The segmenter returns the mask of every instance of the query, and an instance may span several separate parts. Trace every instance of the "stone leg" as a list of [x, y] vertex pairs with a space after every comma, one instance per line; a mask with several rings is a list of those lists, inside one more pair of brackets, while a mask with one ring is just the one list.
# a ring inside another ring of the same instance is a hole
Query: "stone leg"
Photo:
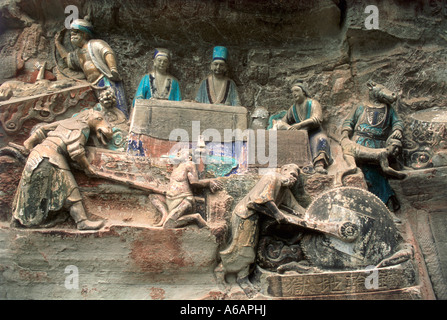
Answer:
[[203, 227], [207, 225], [205, 220], [198, 213], [190, 214], [193, 209], [193, 204], [188, 198], [184, 198], [175, 208], [170, 211], [163, 225], [164, 228], [180, 228], [190, 224], [195, 223], [200, 227]]
[[159, 222], [155, 225], [153, 226], [158, 227], [162, 227], [165, 222], [168, 215], [168, 211], [164, 197], [161, 195], [155, 194], [151, 194], [150, 196], [149, 194], [149, 199], [153, 206], [160, 212], [162, 216]]
[[346, 154], [343, 156], [347, 166], [337, 172], [335, 178], [334, 183], [334, 187], [342, 187], [343, 185], [343, 177], [346, 175], [350, 174], [354, 174], [357, 170], [357, 168], [354, 156], [348, 155]]
[[80, 230], [96, 230], [102, 228], [104, 224], [104, 221], [100, 220], [101, 221], [92, 221], [88, 219], [83, 205], [81, 201], [79, 201], [75, 203], [70, 207], [70, 214], [71, 216], [74, 220], [77, 225], [77, 229]]

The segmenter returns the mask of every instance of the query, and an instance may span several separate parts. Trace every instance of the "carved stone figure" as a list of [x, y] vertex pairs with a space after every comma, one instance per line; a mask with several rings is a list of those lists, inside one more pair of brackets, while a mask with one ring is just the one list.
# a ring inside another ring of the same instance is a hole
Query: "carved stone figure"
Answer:
[[357, 170], [356, 162], [362, 163], [379, 164], [383, 173], [389, 176], [399, 179], [404, 179], [407, 175], [390, 167], [389, 160], [390, 158], [394, 158], [402, 151], [402, 142], [397, 139], [388, 139], [385, 148], [374, 149], [365, 147], [350, 140], [349, 138], [345, 137], [341, 142], [343, 152], [343, 156], [348, 166], [345, 170], [339, 170], [336, 175], [335, 184], [335, 188], [343, 185], [342, 179], [344, 175], [355, 173]]
[[192, 160], [192, 155], [190, 149], [184, 148], [177, 152], [177, 156], [173, 160], [178, 163], [175, 169], [172, 171], [165, 199], [158, 195], [151, 195], [151, 201], [162, 214], [162, 219], [156, 226], [162, 225], [165, 228], [179, 228], [195, 222], [200, 227], [206, 227], [206, 222], [199, 213], [194, 213], [195, 207], [194, 188], [209, 188], [211, 192], [219, 191], [222, 187], [222, 183], [218, 180], [212, 179], [199, 179], [198, 172], [195, 164]]
[[70, 168], [69, 161], [72, 160], [88, 174], [94, 174], [94, 169], [87, 160], [84, 147], [91, 134], [96, 133], [97, 138], [104, 144], [112, 135], [112, 129], [101, 112], [89, 108], [74, 117], [38, 127], [24, 143], [24, 152], [30, 152], [15, 196], [13, 207], [13, 223], [27, 227], [47, 227], [55, 224], [54, 218], [60, 218], [59, 211], [63, 209], [68, 209], [79, 230], [100, 229], [103, 225], [104, 221], [92, 221], [87, 218], [78, 186]]
[[113, 87], [117, 101], [117, 108], [122, 111], [128, 119], [128, 109], [123, 85], [117, 67], [116, 57], [112, 49], [105, 41], [97, 39], [91, 39], [93, 36], [93, 25], [88, 20], [88, 16], [83, 19], [77, 19], [72, 22], [71, 26], [70, 37], [72, 45], [77, 48], [72, 52], [68, 52], [62, 43], [66, 30], [64, 30], [56, 35], [55, 40], [55, 46], [60, 55], [65, 61], [70, 69], [82, 71], [88, 82], [98, 87]]
[[226, 75], [228, 68], [227, 64], [228, 56], [228, 51], [226, 47], [216, 46], [213, 51], [213, 59], [210, 66], [211, 74], [201, 82], [195, 99], [197, 102], [211, 104], [217, 104], [235, 106], [239, 106], [241, 105], [235, 82]]
[[256, 291], [248, 278], [251, 271], [250, 268], [255, 261], [256, 255], [256, 249], [259, 235], [260, 223], [260, 215], [265, 215], [275, 219], [279, 223], [284, 223], [288, 222], [286, 215], [277, 208], [282, 204], [290, 208], [299, 213], [304, 213], [304, 208], [297, 202], [289, 188], [296, 183], [299, 173], [298, 165], [292, 164], [282, 166], [279, 173], [276, 172], [264, 175], [246, 196], [238, 203], [233, 211], [231, 219], [231, 239], [226, 248], [220, 252], [221, 264], [216, 271], [224, 276], [235, 273], [237, 282], [248, 296], [253, 296]]
[[284, 117], [279, 122], [276, 122], [276, 129], [299, 130], [307, 130], [309, 137], [309, 141], [312, 157], [312, 162], [316, 172], [323, 174], [327, 174], [327, 168], [332, 162], [329, 140], [321, 128], [323, 117], [322, 109], [318, 101], [311, 98], [305, 86], [301, 81], [292, 85], [291, 91], [295, 101], [293, 105], [288, 110]]
[[94, 109], [98, 111], [103, 112], [105, 118], [112, 127], [113, 135], [109, 141], [107, 145], [108, 149], [120, 151], [124, 151], [126, 146], [129, 128], [125, 114], [115, 107], [117, 102], [115, 94], [113, 89], [109, 87], [103, 90], [99, 95], [99, 103], [95, 105]]
[[[397, 97], [395, 93], [387, 89], [382, 85], [377, 84], [373, 82], [368, 82], [369, 94], [369, 101], [353, 109], [344, 121], [341, 129], [342, 139], [349, 138], [356, 143], [371, 149], [386, 148], [386, 140], [391, 139], [402, 140], [403, 123], [391, 105], [396, 101]], [[370, 191], [379, 197], [392, 211], [396, 211], [400, 206], [394, 192], [391, 187], [387, 179], [382, 173], [382, 169], [376, 164], [361, 164], [361, 168]]]
[[171, 52], [166, 49], [160, 48], [155, 50], [153, 58], [153, 70], [149, 73], [144, 75], [140, 82], [135, 95], [134, 100], [139, 99], [160, 99], [176, 101], [181, 101], [182, 97], [179, 83], [177, 79], [169, 73], [169, 68], [171, 60]]

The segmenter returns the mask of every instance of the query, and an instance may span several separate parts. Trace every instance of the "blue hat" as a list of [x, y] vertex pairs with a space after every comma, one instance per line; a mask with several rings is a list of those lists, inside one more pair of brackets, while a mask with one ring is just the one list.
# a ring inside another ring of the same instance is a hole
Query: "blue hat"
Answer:
[[213, 61], [216, 60], [222, 60], [226, 61], [228, 57], [228, 51], [226, 47], [220, 46], [215, 46], [213, 52]]
[[155, 59], [156, 57], [161, 56], [165, 56], [169, 58], [171, 57], [171, 54], [169, 50], [165, 48], [156, 48], [154, 52], [153, 58]]
[[88, 34], [90, 37], [94, 36], [93, 26], [92, 25], [88, 20], [82, 19], [76, 19], [71, 23], [70, 27], [73, 29], [79, 30], [83, 32]]

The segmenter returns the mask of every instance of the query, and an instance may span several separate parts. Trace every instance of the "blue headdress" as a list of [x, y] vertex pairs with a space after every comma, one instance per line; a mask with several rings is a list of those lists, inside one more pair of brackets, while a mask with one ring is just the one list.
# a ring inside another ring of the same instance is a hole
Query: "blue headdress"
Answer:
[[93, 25], [88, 21], [84, 19], [76, 19], [70, 24], [71, 29], [74, 29], [79, 30], [87, 34], [91, 37], [93, 37], [94, 36]]
[[171, 53], [168, 49], [162, 48], [156, 48], [154, 52], [153, 58], [155, 59], [156, 57], [161, 56], [166, 56], [169, 60], [171, 57]]
[[228, 55], [228, 51], [226, 47], [220, 46], [215, 46], [213, 50], [213, 61], [216, 60], [222, 60], [227, 61]]

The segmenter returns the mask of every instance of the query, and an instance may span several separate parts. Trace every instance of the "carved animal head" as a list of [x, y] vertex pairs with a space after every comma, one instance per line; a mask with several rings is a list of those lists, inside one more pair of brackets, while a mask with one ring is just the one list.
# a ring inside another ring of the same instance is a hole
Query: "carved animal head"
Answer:
[[386, 142], [386, 149], [389, 156], [396, 157], [399, 155], [402, 149], [402, 143], [400, 140], [391, 138], [388, 138]]
[[293, 186], [296, 182], [300, 174], [300, 170], [298, 166], [298, 165], [291, 163], [293, 164], [287, 164], [282, 166], [280, 170], [281, 175], [282, 175], [284, 180], [282, 182], [285, 186], [289, 187]]
[[372, 81], [367, 82], [367, 86], [369, 90], [369, 96], [371, 100], [371, 101], [383, 103], [389, 105], [390, 105], [395, 102], [397, 98], [397, 94], [388, 89], [384, 86], [380, 84], [378, 84]]
[[106, 145], [108, 140], [112, 139], [113, 133], [112, 128], [108, 122], [104, 117], [102, 112], [90, 109], [87, 115], [86, 122], [89, 125], [90, 129], [96, 132], [98, 140], [103, 144]]

